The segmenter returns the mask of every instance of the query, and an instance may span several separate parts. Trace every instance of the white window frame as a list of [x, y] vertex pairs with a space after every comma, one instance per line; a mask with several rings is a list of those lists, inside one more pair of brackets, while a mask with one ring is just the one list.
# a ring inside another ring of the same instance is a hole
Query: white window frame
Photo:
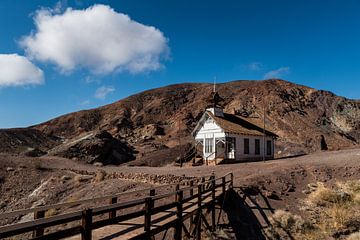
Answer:
[[205, 149], [205, 153], [212, 153], [213, 151], [213, 146], [214, 148], [213, 143], [213, 138], [205, 138], [205, 147], [204, 145]]

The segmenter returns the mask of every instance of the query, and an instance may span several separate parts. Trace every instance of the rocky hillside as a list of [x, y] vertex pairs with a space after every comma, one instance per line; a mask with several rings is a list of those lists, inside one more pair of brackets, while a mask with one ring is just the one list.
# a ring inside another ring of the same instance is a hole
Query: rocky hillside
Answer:
[[[212, 90], [212, 84], [196, 83], [188, 83], [168, 86], [143, 92], [105, 106], [95, 109], [71, 113], [29, 128], [38, 131], [47, 136], [55, 136], [63, 142], [76, 142], [89, 136], [93, 136], [100, 131], [106, 131], [122, 143], [132, 148], [137, 164], [157, 165], [175, 160], [177, 156], [184, 154], [188, 145], [192, 141], [191, 132], [208, 104], [207, 100]], [[262, 81], [235, 81], [216, 85], [218, 92], [225, 100], [225, 112], [234, 113], [247, 118], [254, 123], [261, 124], [265, 109], [267, 128], [280, 136], [277, 142], [277, 156], [283, 156], [307, 153], [323, 149], [333, 150], [342, 148], [353, 147], [360, 143], [360, 100], [351, 100], [337, 96], [330, 92], [315, 89], [280, 80], [275, 79]]]

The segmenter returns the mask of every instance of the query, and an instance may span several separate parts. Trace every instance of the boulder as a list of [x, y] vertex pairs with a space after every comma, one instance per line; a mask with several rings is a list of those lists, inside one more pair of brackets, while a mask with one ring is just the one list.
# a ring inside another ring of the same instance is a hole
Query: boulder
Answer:
[[116, 165], [127, 162], [134, 159], [134, 152], [132, 148], [128, 146], [126, 142], [113, 137], [109, 132], [105, 131], [100, 131], [87, 138], [85, 138], [75, 142], [74, 144], [62, 149], [54, 154], [55, 155], [84, 162], [91, 164], [96, 164], [97, 166], [110, 164], [114, 164]]
[[33, 148], [35, 149], [32, 149], [24, 153], [25, 156], [32, 157], [39, 157], [44, 155], [48, 153], [37, 148]]

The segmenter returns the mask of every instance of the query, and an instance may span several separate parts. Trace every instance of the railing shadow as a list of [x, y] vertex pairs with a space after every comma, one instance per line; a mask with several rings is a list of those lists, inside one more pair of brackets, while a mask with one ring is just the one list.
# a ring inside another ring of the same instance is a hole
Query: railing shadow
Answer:
[[[241, 240], [265, 240], [266, 238], [263, 232], [263, 229], [258, 219], [250, 207], [245, 200], [239, 193], [232, 189], [229, 189], [226, 194], [224, 202], [223, 210], [227, 215], [230, 225], [235, 233], [236, 239]], [[268, 221], [267, 217], [266, 219], [267, 223]]]

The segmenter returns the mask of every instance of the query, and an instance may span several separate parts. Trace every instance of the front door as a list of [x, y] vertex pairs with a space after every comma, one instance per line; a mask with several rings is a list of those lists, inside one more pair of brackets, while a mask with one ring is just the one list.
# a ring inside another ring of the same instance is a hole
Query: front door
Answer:
[[235, 159], [236, 146], [236, 142], [234, 137], [228, 137], [226, 138], [227, 152], [227, 158], [230, 159]]

